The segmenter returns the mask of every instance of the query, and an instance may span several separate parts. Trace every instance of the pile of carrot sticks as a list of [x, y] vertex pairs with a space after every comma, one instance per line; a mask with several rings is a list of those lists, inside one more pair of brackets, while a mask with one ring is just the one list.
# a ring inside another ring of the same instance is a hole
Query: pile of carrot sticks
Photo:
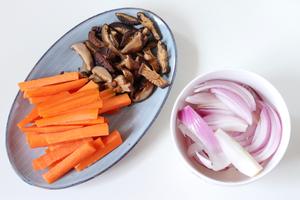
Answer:
[[24, 98], [28, 99], [33, 106], [31, 112], [26, 115], [17, 125], [26, 136], [27, 142], [30, 148], [45, 148], [45, 153], [32, 161], [33, 170], [42, 170], [49, 169], [43, 175], [44, 180], [50, 184], [56, 181], [72, 169], [79, 171], [83, 170], [97, 161], [109, 153], [122, 144], [121, 134], [116, 130], [110, 132], [107, 119], [100, 115], [106, 113], [113, 113], [131, 104], [131, 100], [127, 94], [116, 95], [114, 91], [110, 89], [99, 91], [99, 86], [86, 78], [80, 78], [79, 72], [65, 72], [65, 73], [53, 76], [41, 78], [19, 83], [19, 87], [23, 94]]

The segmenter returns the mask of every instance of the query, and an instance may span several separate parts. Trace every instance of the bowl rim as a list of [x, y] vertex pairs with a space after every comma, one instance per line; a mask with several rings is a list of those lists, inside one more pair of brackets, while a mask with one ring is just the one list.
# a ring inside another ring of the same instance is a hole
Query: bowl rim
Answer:
[[[177, 153], [180, 158], [183, 162], [186, 167], [194, 174], [201, 178], [205, 182], [212, 183], [217, 185], [226, 186], [239, 186], [244, 185], [255, 182], [269, 173], [277, 166], [283, 158], [287, 150], [290, 141], [291, 133], [291, 121], [289, 112], [285, 101], [281, 94], [273, 84], [272, 84], [264, 77], [258, 74], [248, 70], [242, 69], [226, 68], [228, 69], [223, 69], [211, 70], [201, 74], [197, 76], [188, 83], [184, 87], [177, 97], [173, 106], [170, 118], [170, 128], [172, 136], [172, 140], [176, 148]], [[278, 96], [282, 102], [283, 111], [285, 112], [285, 116], [287, 117], [283, 123], [285, 124], [285, 138], [286, 142], [282, 148], [282, 151], [276, 156], [277, 160], [271, 167], [254, 177], [251, 177], [248, 179], [236, 182], [228, 182], [217, 180], [205, 175], [201, 172], [190, 165], [185, 159], [181, 152], [180, 152], [176, 136], [176, 123], [178, 107], [179, 102], [186, 90], [190, 89], [193, 86], [203, 77], [216, 73], [232, 73], [242, 73], [256, 78], [264, 82], [273, 89], [273, 90]]]
[[67, 188], [81, 184], [90, 180], [100, 175], [108, 170], [112, 167], [122, 159], [132, 150], [148, 131], [160, 113], [168, 98], [174, 82], [176, 77], [177, 69], [178, 57], [178, 53], [177, 46], [174, 34], [172, 30], [166, 21], [159, 15], [154, 12], [150, 10], [139, 7], [132, 7], [121, 7], [113, 9], [106, 10], [102, 12], [96, 14], [81, 21], [66, 32], [53, 43], [38, 60], [33, 67], [29, 72], [25, 79], [26, 82], [33, 71], [37, 66], [37, 65], [58, 42], [72, 31], [81, 25], [93, 18], [103, 15], [107, 13], [128, 10], [134, 10], [148, 13], [158, 18], [167, 28], [170, 33], [172, 42], [174, 46], [174, 53], [175, 51], [174, 58], [175, 59], [174, 66], [174, 71], [171, 79], [167, 88], [167, 92], [165, 97], [162, 102], [157, 112], [143, 133], [138, 138], [134, 144], [130, 147], [126, 153], [125, 153], [108, 167], [95, 175], [80, 181], [75, 182], [71, 184], [59, 187], [51, 187], [51, 185], [47, 186], [43, 186], [35, 183], [30, 180], [26, 179], [17, 169], [11, 158], [10, 151], [7, 149], [9, 148], [8, 137], [9, 132], [8, 129], [9, 122], [11, 118], [12, 110], [20, 93], [19, 89], [11, 105], [7, 119], [5, 127], [5, 144], [6, 154], [8, 158], [9, 162], [13, 169], [16, 174], [26, 183], [30, 185], [45, 189], [54, 190], [58, 190]]

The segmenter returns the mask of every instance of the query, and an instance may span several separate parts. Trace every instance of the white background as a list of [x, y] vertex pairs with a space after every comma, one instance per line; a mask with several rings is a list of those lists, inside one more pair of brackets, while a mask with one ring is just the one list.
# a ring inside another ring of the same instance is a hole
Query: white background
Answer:
[[[7, 1], [1, 0], [0, 7], [0, 62], [1, 70], [0, 85], [1, 89], [0, 102], [1, 129], [0, 146], [0, 199], [52, 199], [144, 199], [244, 199], [298, 199], [300, 186], [300, 101], [300, 4], [300, 0], [270, 1], [209, 0], [203, 1], [174, 0], [170, 1], [157, 0], [145, 1], [140, 0], [132, 1], [105, 0], [86, 1], [64, 1], [52, 0], [45, 1], [35, 0], [18, 1], [14, 0]], [[158, 118], [146, 135], [141, 141], [126, 157], [104, 174], [84, 184], [63, 190], [51, 191], [30, 186], [23, 182], [14, 172], [8, 160], [5, 148], [5, 127], [9, 109], [18, 90], [17, 83], [25, 78], [36, 62], [53, 43], [66, 32], [81, 21], [103, 11], [124, 6], [140, 7], [151, 10], [159, 15], [169, 24], [175, 35], [179, 56], [178, 71], [175, 83], [167, 102]], [[210, 70], [227, 68], [227, 67], [247, 69], [264, 76], [279, 89], [288, 105], [292, 119], [292, 138], [286, 155], [277, 168], [261, 180], [245, 186], [237, 187], [224, 187], [212, 185], [205, 183], [193, 174], [182, 164], [172, 143], [169, 125], [170, 111], [177, 95], [187, 82], [197, 75]]]

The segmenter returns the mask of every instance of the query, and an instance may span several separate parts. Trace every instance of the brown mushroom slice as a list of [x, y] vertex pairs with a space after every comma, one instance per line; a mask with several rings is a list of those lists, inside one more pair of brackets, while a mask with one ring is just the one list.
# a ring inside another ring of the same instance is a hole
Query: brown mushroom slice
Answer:
[[89, 50], [84, 43], [76, 43], [71, 46], [71, 47], [74, 51], [78, 53], [84, 62], [86, 66], [87, 70], [89, 70], [89, 71], [93, 68], [93, 64], [94, 65], [92, 56]]
[[131, 92], [133, 91], [133, 87], [131, 83], [127, 81], [124, 75], [119, 75], [113, 79], [115, 80], [113, 81], [116, 81], [118, 85], [121, 89], [121, 91], [118, 91], [119, 93], [122, 92], [120, 93], [127, 92]]
[[134, 53], [142, 50], [144, 44], [144, 40], [143, 36], [141, 32], [136, 32], [132, 38], [125, 46], [121, 51], [121, 53], [125, 54]]
[[89, 30], [88, 39], [96, 48], [99, 48], [105, 46], [103, 42], [97, 37], [96, 32], [96, 31], [91, 30], [90, 32]]
[[157, 59], [152, 53], [150, 49], [147, 49], [143, 51], [144, 53], [144, 58], [147, 62], [148, 60], [148, 62], [154, 71], [155, 70], [158, 74], [160, 71], [160, 67]]
[[102, 47], [98, 49], [97, 48], [97, 52], [99, 52], [104, 58], [109, 60], [114, 58], [116, 55], [110, 48], [106, 47]]
[[117, 68], [120, 69], [123, 67], [125, 67], [130, 70], [134, 69], [136, 63], [135, 62], [130, 55], [125, 55], [123, 60], [117, 65]]
[[142, 25], [149, 29], [153, 35], [156, 40], [160, 40], [161, 38], [161, 37], [158, 30], [157, 30], [153, 21], [142, 12], [138, 12], [137, 15], [138, 19]]
[[150, 69], [145, 63], [142, 63], [139, 69], [138, 73], [145, 77], [148, 80], [155, 85], [159, 87], [163, 88], [169, 85], [169, 83], [162, 77], [156, 72], [155, 71]]
[[83, 64], [81, 68], [79, 68], [79, 71], [80, 77], [85, 78], [89, 77], [91, 75], [91, 71], [88, 70], [86, 65], [83, 61]]
[[94, 54], [96, 51], [97, 53], [97, 48], [88, 40], [87, 39], [84, 43], [91, 53]]
[[130, 26], [127, 25], [120, 22], [114, 22], [110, 24], [109, 23], [109, 27], [110, 27], [122, 34], [124, 34], [129, 31], [133, 30], [136, 31], [136, 29], [134, 27]]
[[109, 26], [106, 24], [105, 23], [102, 27], [101, 33], [102, 39], [103, 42], [115, 53], [119, 54], [119, 52], [116, 48], [115, 45], [112, 40], [109, 32], [110, 30], [109, 31]]
[[165, 74], [169, 72], [170, 70], [168, 62], [168, 54], [166, 46], [162, 41], [159, 41], [157, 44], [157, 56], [158, 62], [161, 68], [162, 73]]
[[114, 73], [115, 71], [114, 69], [110, 63], [100, 52], [96, 52], [94, 55], [95, 63], [98, 66], [102, 66], [107, 69], [110, 73]]
[[121, 69], [122, 72], [126, 80], [132, 84], [134, 83], [134, 77], [132, 73], [130, 73], [132, 72], [127, 69], [123, 69], [125, 68]]
[[116, 15], [116, 17], [123, 23], [129, 25], [136, 25], [140, 24], [140, 23], [137, 18], [124, 13], [120, 13], [118, 12], [114, 14]]
[[104, 82], [103, 81], [103, 80], [95, 74], [91, 74], [89, 77], [89, 80], [91, 80], [96, 83]]
[[152, 93], [154, 89], [154, 85], [150, 82], [146, 80], [142, 85], [140, 89], [134, 94], [133, 99], [134, 102], [139, 102], [144, 100], [148, 98]]
[[123, 48], [132, 38], [136, 31], [137, 30], [130, 30], [123, 34], [120, 44], [120, 48]]
[[149, 50], [156, 48], [157, 46], [157, 42], [155, 41], [151, 41], [147, 43], [143, 49], [146, 50], [151, 49]]
[[107, 69], [101, 66], [96, 66], [92, 69], [92, 73], [99, 77], [101, 79], [106, 82], [110, 82], [112, 81], [112, 77], [110, 73], [109, 73]]

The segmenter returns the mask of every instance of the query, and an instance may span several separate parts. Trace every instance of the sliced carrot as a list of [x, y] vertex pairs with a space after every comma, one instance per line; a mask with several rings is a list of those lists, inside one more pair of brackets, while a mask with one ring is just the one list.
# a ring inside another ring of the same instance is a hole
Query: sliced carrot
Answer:
[[37, 79], [33, 80], [25, 81], [26, 82], [21, 82], [18, 84], [21, 91], [24, 91], [29, 89], [36, 88], [48, 85], [56, 84], [66, 82], [75, 80], [79, 79], [79, 73], [77, 72], [66, 72], [66, 73], [58, 75], [47, 77]]
[[127, 106], [131, 104], [131, 100], [126, 92], [125, 94], [117, 95], [119, 96], [112, 97], [107, 100], [103, 101], [103, 106], [99, 111], [100, 114], [109, 111], [121, 108]]
[[59, 163], [64, 159], [65, 159], [65, 157], [61, 159], [56, 161], [49, 166], [48, 167], [49, 170], [55, 166]]
[[26, 91], [26, 95], [29, 97], [44, 96], [53, 95], [64, 91], [68, 91], [80, 88], [86, 83], [87, 83], [88, 79], [87, 78], [84, 78], [77, 80], [59, 84], [46, 86], [43, 87], [30, 89]]
[[119, 108], [109, 111], [107, 111], [106, 114], [110, 114], [110, 115], [118, 113], [121, 109]]
[[66, 102], [72, 101], [79, 98], [99, 93], [99, 91], [95, 89], [92, 89], [90, 90], [79, 92], [74, 93], [58, 99], [52, 99], [54, 100], [49, 99], [49, 101], [47, 101], [43, 102], [38, 105], [37, 106], [39, 111], [44, 111], [48, 109], [51, 109], [52, 107], [60, 105]]
[[73, 152], [85, 142], [86, 141], [77, 141], [79, 142], [75, 142], [68, 144], [70, 145], [64, 145], [46, 153], [43, 155], [37, 158], [32, 161], [33, 168], [36, 170], [41, 170], [45, 169], [55, 162], [60, 160], [67, 156]]
[[85, 143], [82, 145], [76, 150], [75, 151], [60, 162], [43, 175], [44, 180], [49, 183], [49, 184], [54, 182], [65, 174], [73, 168], [84, 159], [88, 157], [93, 154], [96, 150], [91, 143]]
[[112, 90], [114, 89], [106, 89], [101, 91], [100, 92], [99, 94], [100, 96], [101, 97], [111, 94], [113, 94], [116, 93]]
[[122, 139], [120, 134], [118, 131], [114, 131], [109, 135], [107, 136], [102, 138], [103, 144], [104, 142], [105, 147], [101, 147], [101, 146], [96, 144], [94, 140], [94, 144], [97, 150], [91, 156], [87, 157], [83, 160], [75, 167], [76, 171], [81, 171], [86, 168], [93, 164], [100, 159], [112, 151], [120, 145], [122, 144]]
[[96, 101], [89, 104], [74, 108], [75, 109], [71, 109], [67, 111], [61, 113], [59, 114], [64, 114], [69, 113], [76, 112], [81, 110], [92, 109], [102, 108], [103, 104], [102, 100], [98, 101]]
[[97, 119], [98, 115], [98, 109], [88, 109], [86, 110], [81, 110], [76, 112], [70, 113], [65, 114], [53, 117], [46, 118], [40, 119], [35, 121], [36, 126], [39, 127], [54, 125], [64, 125], [69, 122], [77, 121], [82, 120]]
[[[91, 103], [97, 102], [100, 104], [102, 104], [102, 101], [97, 93], [90, 95], [75, 99], [71, 101], [66, 102], [56, 106], [53, 106], [52, 108], [45, 110], [38, 110], [39, 115], [43, 117], [49, 117], [56, 116], [69, 111], [72, 109], [81, 107]], [[100, 106], [102, 107], [102, 105]]]
[[97, 119], [83, 120], [68, 122], [64, 123], [67, 125], [67, 124], [70, 125], [82, 125], [80, 126], [92, 125], [105, 123], [104, 117], [100, 117], [102, 116], [98, 117]]
[[70, 93], [66, 91], [63, 91], [63, 92], [53, 95], [48, 96], [34, 97], [30, 97], [29, 100], [31, 104], [41, 104], [43, 102], [48, 102], [48, 104], [51, 100], [51, 102], [56, 101], [60, 99], [70, 95]]
[[103, 100], [106, 100], [111, 98], [117, 95], [115, 94], [117, 93], [109, 93], [111, 94], [107, 94], [103, 96], [101, 96], [102, 101]]
[[99, 85], [94, 82], [95, 81], [90, 80], [89, 82], [77, 91], [78, 92], [79, 92], [91, 89], [99, 89]]
[[67, 125], [65, 126], [51, 126], [41, 127], [33, 126], [27, 127], [23, 127], [20, 129], [24, 132], [28, 132], [45, 133], [57, 132], [69, 130], [82, 127], [82, 125]]
[[39, 118], [38, 112], [37, 108], [33, 108], [30, 113], [25, 116], [25, 118], [20, 121], [17, 125], [20, 129], [21, 128], [28, 124], [28, 123], [32, 123], [35, 120]]
[[50, 151], [52, 151], [58, 148], [65, 146], [73, 145], [73, 143], [79, 143], [93, 141], [93, 139], [91, 138], [83, 138], [85, 139], [81, 139], [72, 141], [63, 142], [55, 144], [49, 145], [47, 149]]
[[32, 148], [47, 146], [54, 144], [65, 142], [78, 140], [81, 139], [93, 137], [104, 136], [109, 134], [109, 129], [107, 123], [102, 123], [104, 124], [98, 124], [84, 127], [76, 129], [66, 131], [55, 133], [35, 134], [27, 134], [27, 138], [29, 146]]

